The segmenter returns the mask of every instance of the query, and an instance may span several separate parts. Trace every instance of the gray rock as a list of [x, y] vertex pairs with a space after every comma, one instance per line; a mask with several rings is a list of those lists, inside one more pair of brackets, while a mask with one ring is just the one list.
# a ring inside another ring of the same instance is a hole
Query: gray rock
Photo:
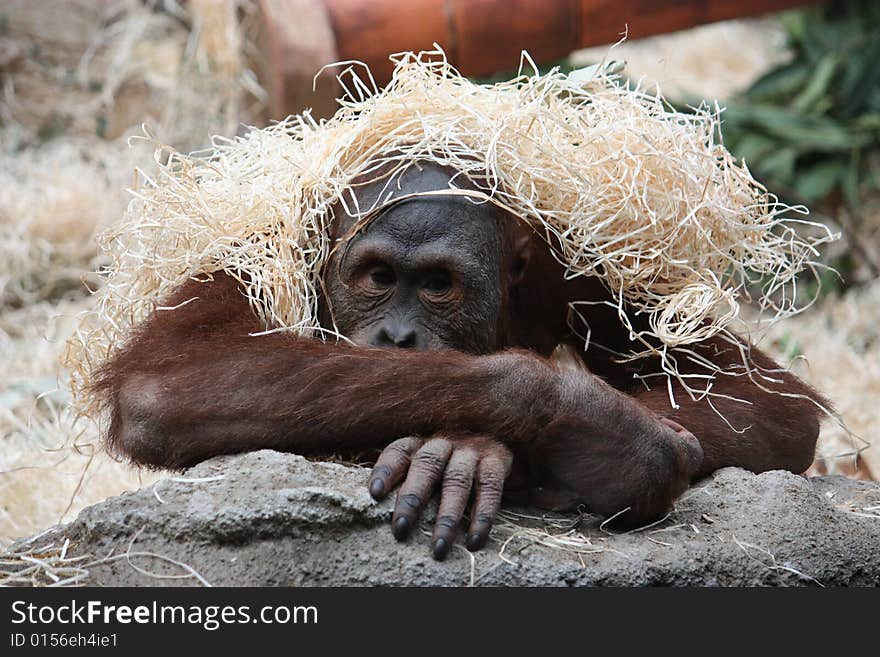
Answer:
[[508, 510], [488, 547], [474, 556], [458, 547], [441, 563], [429, 557], [429, 532], [434, 510], [429, 508], [421, 528], [405, 543], [396, 543], [389, 530], [392, 502], [375, 503], [366, 492], [367, 469], [310, 461], [294, 455], [263, 451], [208, 460], [185, 473], [85, 509], [75, 521], [12, 546], [12, 561], [24, 554], [37, 555], [43, 564], [21, 560], [22, 581], [47, 582], [54, 578], [89, 585], [411, 585], [817, 585], [879, 585], [880, 577], [880, 484], [829, 477], [806, 479], [780, 470], [757, 475], [736, 468], [725, 468], [687, 492], [667, 519], [649, 528], [623, 534], [608, 531], [594, 515], [542, 515], [532, 510]]

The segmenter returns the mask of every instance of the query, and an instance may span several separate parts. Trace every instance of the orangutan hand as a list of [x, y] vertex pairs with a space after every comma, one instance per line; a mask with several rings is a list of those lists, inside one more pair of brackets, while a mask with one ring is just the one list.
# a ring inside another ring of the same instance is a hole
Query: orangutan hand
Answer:
[[475, 493], [466, 543], [468, 550], [475, 551], [484, 546], [501, 502], [505, 482], [510, 472], [513, 461], [512, 453], [504, 444], [487, 437], [458, 438], [438, 437], [427, 439], [408, 437], [393, 441], [383, 450], [372, 471], [369, 481], [369, 493], [376, 499], [383, 499], [395, 485], [404, 480], [398, 494], [392, 520], [392, 533], [397, 540], [404, 540], [415, 525], [423, 508], [438, 485], [442, 482], [440, 502], [432, 538], [432, 551], [435, 559], [443, 560], [453, 544], [472, 489]]

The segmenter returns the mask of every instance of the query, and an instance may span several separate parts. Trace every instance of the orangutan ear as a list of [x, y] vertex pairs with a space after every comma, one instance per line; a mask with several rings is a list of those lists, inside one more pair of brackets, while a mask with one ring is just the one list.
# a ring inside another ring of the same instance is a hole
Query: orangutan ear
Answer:
[[534, 240], [530, 234], [525, 233], [515, 237], [510, 253], [509, 268], [509, 275], [508, 279], [511, 287], [518, 285], [523, 279], [534, 255]]

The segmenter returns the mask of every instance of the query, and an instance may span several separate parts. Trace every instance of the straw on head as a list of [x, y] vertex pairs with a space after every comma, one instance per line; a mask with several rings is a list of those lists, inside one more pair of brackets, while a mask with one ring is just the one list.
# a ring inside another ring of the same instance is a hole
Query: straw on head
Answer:
[[[631, 357], [659, 354], [669, 375], [677, 373], [669, 349], [684, 347], [726, 330], [753, 280], [765, 280], [762, 302], [780, 317], [796, 311], [792, 292], [797, 272], [813, 263], [818, 245], [833, 238], [827, 230], [817, 238], [800, 236], [786, 213], [804, 211], [777, 202], [717, 140], [720, 112], [704, 106], [690, 115], [672, 111], [660, 97], [625, 84], [600, 66], [585, 74], [521, 75], [507, 82], [482, 86], [459, 76], [440, 51], [396, 54], [393, 81], [381, 92], [349, 68], [340, 75], [345, 94], [334, 118], [318, 123], [305, 113], [234, 139], [215, 138], [211, 152], [186, 156], [156, 143], [157, 176], [143, 175], [124, 220], [102, 236], [101, 246], [113, 259], [94, 311], [86, 317], [67, 355], [75, 371], [74, 391], [85, 406], [95, 403], [86, 394], [93, 371], [124, 343], [131, 330], [187, 279], [222, 269], [240, 281], [252, 307], [268, 328], [283, 327], [304, 335], [317, 335], [319, 275], [331, 248], [328, 228], [334, 206], [353, 180], [390, 161], [397, 170], [424, 159], [459, 170], [492, 202], [529, 221], [554, 247], [569, 276], [598, 276], [619, 303], [621, 323], [632, 331], [631, 313], [647, 313], [650, 331], [636, 336], [640, 347]], [[349, 208], [363, 218], [376, 208]]]

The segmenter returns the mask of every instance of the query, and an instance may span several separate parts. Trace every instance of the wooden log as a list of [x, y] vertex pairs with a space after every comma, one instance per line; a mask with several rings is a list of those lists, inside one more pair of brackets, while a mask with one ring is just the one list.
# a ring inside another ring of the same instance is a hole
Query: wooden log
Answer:
[[521, 50], [527, 50], [538, 64], [560, 59], [580, 48], [617, 42], [625, 32], [632, 39], [679, 30], [706, 23], [776, 11], [811, 3], [807, 0], [324, 0], [331, 20], [340, 57], [367, 62], [380, 85], [388, 80], [392, 67], [387, 59], [388, 54], [408, 50], [428, 50], [435, 41], [444, 48], [451, 62], [465, 75], [486, 75], [518, 67]]
[[259, 0], [260, 22], [256, 41], [259, 54], [256, 69], [262, 84], [268, 93], [268, 112], [271, 119], [280, 119], [309, 107], [316, 117], [329, 117], [336, 109], [335, 99], [339, 94], [338, 84], [332, 75], [315, 76], [322, 66], [340, 59], [327, 10], [322, 0]]
[[394, 69], [387, 56], [394, 52], [430, 50], [435, 42], [443, 47], [451, 63], [466, 75], [481, 76], [517, 68], [523, 49], [539, 64], [561, 59], [579, 48], [617, 42], [625, 32], [631, 40], [711, 22], [771, 12], [808, 4], [811, 0], [259, 0], [263, 27], [260, 47], [264, 60], [260, 75], [269, 89], [272, 118], [277, 118], [312, 105], [316, 116], [327, 116], [332, 110], [332, 97], [339, 91], [331, 72], [319, 77], [319, 93], [310, 98], [311, 79], [321, 66], [336, 60], [357, 60], [368, 65], [378, 85], [385, 85]]

